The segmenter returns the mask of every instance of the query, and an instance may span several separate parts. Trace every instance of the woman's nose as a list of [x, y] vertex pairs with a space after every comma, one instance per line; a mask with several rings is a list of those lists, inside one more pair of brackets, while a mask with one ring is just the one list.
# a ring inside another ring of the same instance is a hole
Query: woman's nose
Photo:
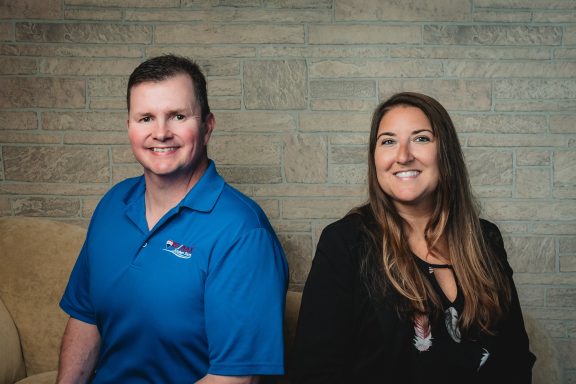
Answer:
[[400, 143], [398, 147], [397, 157], [396, 161], [400, 164], [405, 164], [410, 162], [414, 159], [413, 152], [412, 154], [410, 143]]

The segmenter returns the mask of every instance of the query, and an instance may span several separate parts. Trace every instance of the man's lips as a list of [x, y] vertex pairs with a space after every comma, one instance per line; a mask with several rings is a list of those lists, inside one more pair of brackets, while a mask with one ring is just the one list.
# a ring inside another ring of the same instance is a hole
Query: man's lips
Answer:
[[178, 148], [176, 147], [154, 147], [149, 149], [155, 153], [165, 153], [169, 152], [174, 151]]

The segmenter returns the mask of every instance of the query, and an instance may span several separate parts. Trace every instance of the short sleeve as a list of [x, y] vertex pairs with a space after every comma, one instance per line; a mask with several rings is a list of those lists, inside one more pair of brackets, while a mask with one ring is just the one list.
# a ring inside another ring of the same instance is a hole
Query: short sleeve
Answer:
[[74, 318], [90, 324], [95, 324], [96, 320], [89, 292], [89, 287], [90, 281], [89, 277], [88, 256], [87, 245], [85, 241], [71, 274], [63, 296], [60, 302], [60, 307], [69, 315]]
[[205, 285], [205, 317], [210, 363], [209, 373], [219, 375], [275, 375], [284, 373], [283, 317], [288, 273], [288, 268], [284, 254], [276, 236], [265, 228], [251, 229], [233, 241], [229, 247], [211, 261]]

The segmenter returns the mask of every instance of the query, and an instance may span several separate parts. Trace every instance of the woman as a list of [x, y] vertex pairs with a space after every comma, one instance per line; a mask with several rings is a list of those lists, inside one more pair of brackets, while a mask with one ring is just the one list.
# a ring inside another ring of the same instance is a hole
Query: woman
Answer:
[[500, 232], [494, 224], [480, 219], [474, 203], [462, 153], [454, 126], [446, 110], [435, 99], [418, 93], [400, 93], [381, 104], [374, 112], [369, 141], [369, 202], [327, 227], [322, 233], [303, 294], [296, 340], [294, 379], [295, 383], [530, 383], [534, 357], [530, 352], [518, 299]]

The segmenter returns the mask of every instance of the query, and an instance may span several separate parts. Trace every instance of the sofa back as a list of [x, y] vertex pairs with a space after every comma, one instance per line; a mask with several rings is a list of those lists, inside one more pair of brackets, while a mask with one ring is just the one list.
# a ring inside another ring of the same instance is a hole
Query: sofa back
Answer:
[[64, 290], [70, 273], [84, 240], [86, 231], [82, 227], [57, 221], [39, 218], [15, 217], [0, 217], [0, 297], [17, 327], [28, 376], [34, 374], [57, 369], [59, 349], [62, 335], [68, 317], [59, 307], [59, 300]]

